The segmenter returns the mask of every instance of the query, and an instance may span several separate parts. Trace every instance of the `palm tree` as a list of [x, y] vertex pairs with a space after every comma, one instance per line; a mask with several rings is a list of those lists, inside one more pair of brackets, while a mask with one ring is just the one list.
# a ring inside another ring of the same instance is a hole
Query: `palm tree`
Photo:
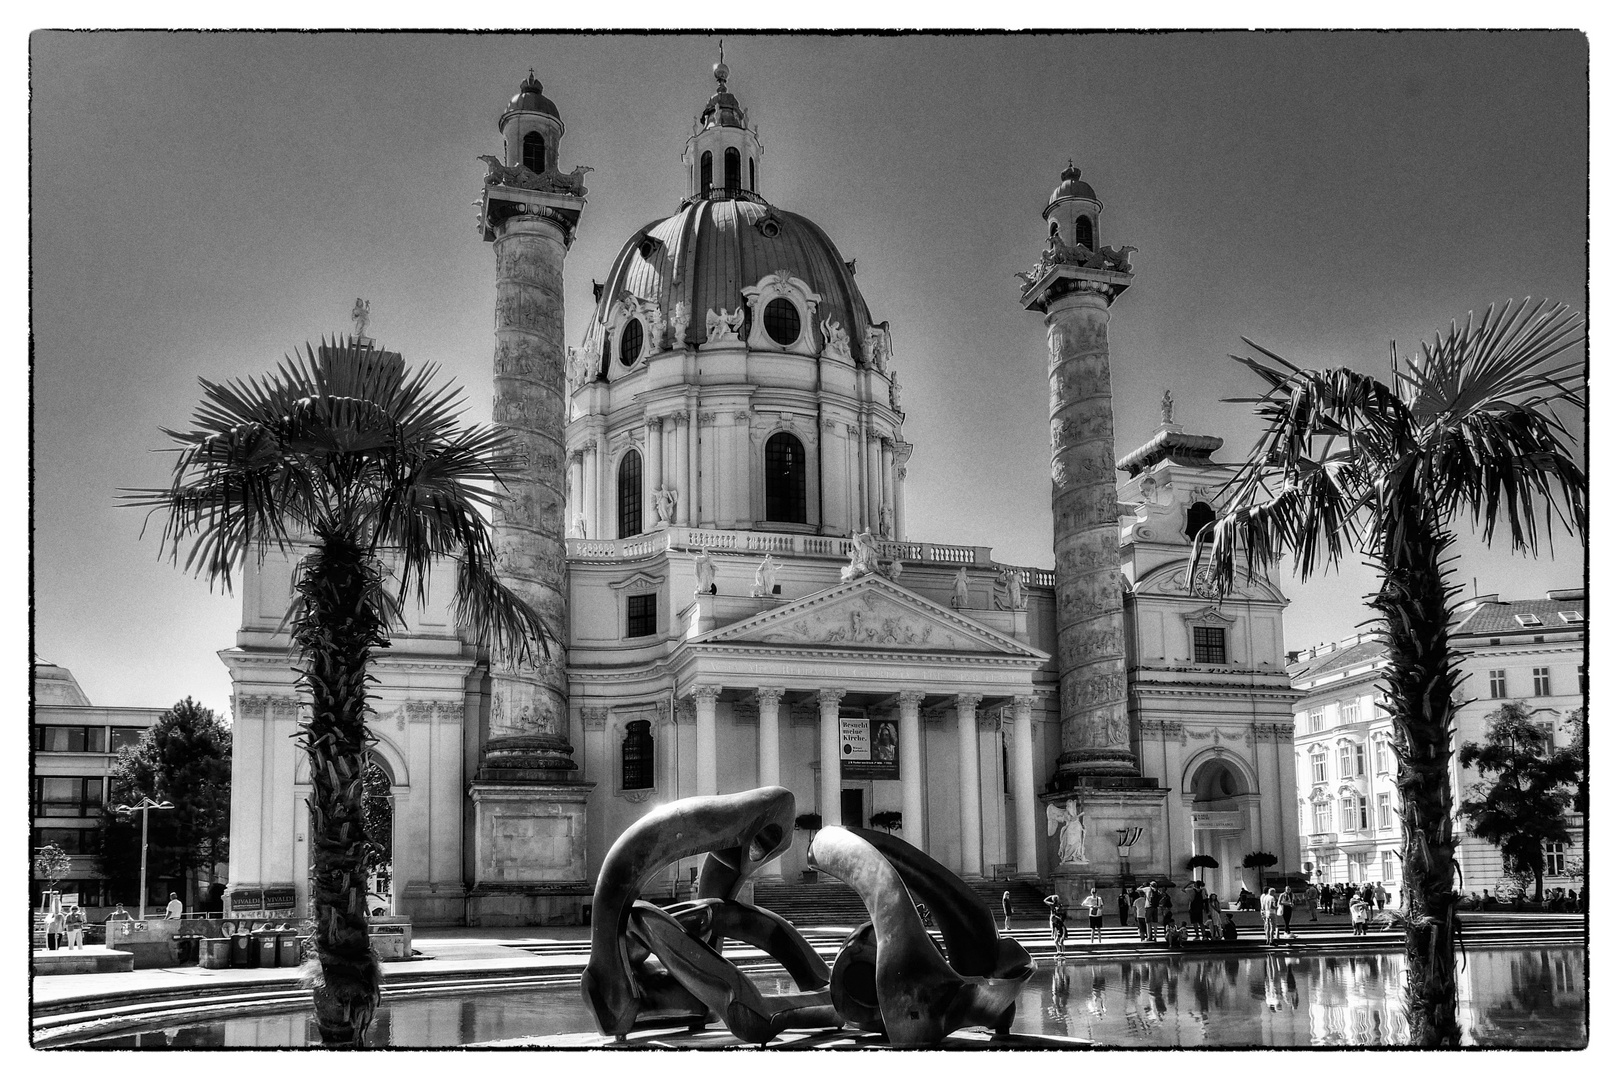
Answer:
[[1307, 371], [1247, 340], [1266, 359], [1232, 356], [1269, 384], [1260, 397], [1232, 399], [1253, 404], [1266, 429], [1222, 493], [1220, 515], [1196, 540], [1193, 569], [1211, 535], [1209, 555], [1218, 587], [1231, 587], [1239, 557], [1249, 578], [1290, 551], [1300, 578], [1339, 564], [1346, 546], [1363, 553], [1382, 578], [1379, 590], [1369, 598], [1388, 657], [1384, 678], [1399, 763], [1398, 787], [1404, 831], [1403, 880], [1408, 905], [1406, 1002], [1413, 1044], [1450, 1047], [1459, 1041], [1454, 974], [1454, 845], [1449, 764], [1459, 673], [1448, 633], [1454, 588], [1448, 578], [1456, 518], [1467, 514], [1487, 544], [1502, 527], [1513, 551], [1537, 555], [1540, 513], [1548, 534], [1555, 518], [1582, 541], [1587, 531], [1586, 477], [1562, 413], [1583, 411], [1584, 364], [1556, 359], [1583, 342], [1582, 321], [1563, 306], [1524, 301], [1450, 327], [1410, 358], [1392, 349], [1392, 385], [1350, 368]]
[[201, 379], [203, 394], [190, 431], [165, 431], [177, 450], [170, 487], [125, 492], [124, 502], [167, 514], [162, 543], [176, 565], [186, 544], [184, 569], [230, 589], [234, 568], [249, 557], [262, 561], [269, 550], [307, 549], [297, 567], [290, 624], [307, 711], [299, 739], [310, 761], [314, 943], [317, 962], [310, 970], [316, 1016], [326, 1046], [360, 1046], [379, 999], [380, 968], [370, 946], [366, 917], [368, 843], [363, 818], [370, 660], [402, 618], [402, 597], [424, 601], [435, 560], [457, 560], [455, 618], [473, 636], [526, 660], [534, 642], [547, 657], [546, 632], [537, 613], [495, 578], [495, 551], [485, 513], [500, 497], [493, 488], [515, 463], [506, 434], [490, 427], [461, 424], [462, 396], [454, 385], [435, 386], [436, 365], [409, 371], [398, 355], [335, 340], [288, 357], [272, 375], [220, 384]]

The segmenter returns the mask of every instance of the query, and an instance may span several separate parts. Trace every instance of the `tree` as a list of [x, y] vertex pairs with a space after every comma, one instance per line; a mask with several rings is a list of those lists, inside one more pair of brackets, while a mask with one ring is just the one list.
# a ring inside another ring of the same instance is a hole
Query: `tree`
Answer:
[[903, 816], [901, 811], [889, 811], [873, 812], [870, 819], [870, 823], [873, 827], [883, 829], [891, 834], [903, 826]]
[[373, 761], [364, 770], [365, 799], [363, 812], [366, 835], [370, 842], [365, 860], [368, 878], [374, 880], [378, 891], [391, 897], [391, 871], [393, 859], [393, 802], [390, 783], [384, 769]]
[[1406, 1006], [1414, 1045], [1453, 1046], [1460, 1040], [1455, 979], [1453, 809], [1448, 770], [1459, 666], [1449, 639], [1451, 546], [1457, 517], [1467, 515], [1488, 543], [1501, 527], [1514, 551], [1537, 554], [1540, 513], [1583, 540], [1587, 531], [1586, 476], [1561, 412], [1583, 412], [1584, 363], [1556, 359], [1584, 341], [1580, 321], [1564, 307], [1524, 301], [1453, 326], [1408, 358], [1392, 349], [1392, 385], [1347, 367], [1308, 371], [1249, 341], [1267, 360], [1233, 356], [1269, 385], [1264, 395], [1247, 399], [1266, 426], [1253, 450], [1218, 497], [1219, 516], [1195, 538], [1193, 569], [1207, 544], [1216, 587], [1231, 588], [1238, 558], [1244, 558], [1249, 579], [1290, 552], [1301, 579], [1339, 565], [1346, 547], [1364, 553], [1382, 581], [1370, 600], [1388, 659], [1383, 681], [1392, 718], [1404, 838], [1403, 874], [1410, 919], [1406, 925]]
[[47, 881], [49, 892], [55, 893], [57, 882], [70, 872], [71, 867], [70, 856], [59, 846], [51, 842], [36, 849], [33, 862], [34, 877]]
[[1265, 879], [1264, 873], [1268, 868], [1277, 864], [1279, 858], [1272, 853], [1264, 851], [1253, 851], [1244, 855], [1241, 864], [1244, 869], [1257, 869], [1259, 873], [1258, 892], [1262, 893], [1265, 887], [1264, 883]]
[[521, 665], [551, 654], [539, 614], [496, 578], [494, 544], [485, 514], [500, 498], [501, 475], [521, 462], [510, 436], [498, 429], [459, 422], [465, 403], [454, 385], [435, 386], [437, 367], [408, 370], [398, 355], [335, 341], [291, 355], [269, 376], [220, 384], [201, 379], [203, 394], [190, 431], [165, 431], [178, 450], [169, 487], [126, 492], [125, 503], [165, 514], [163, 545], [176, 565], [186, 544], [185, 569], [229, 589], [235, 567], [249, 557], [262, 561], [270, 550], [305, 552], [296, 567], [290, 625], [304, 707], [299, 743], [310, 759], [315, 965], [309, 978], [324, 1046], [360, 1046], [378, 1003], [380, 970], [369, 940], [365, 909], [368, 843], [363, 818], [369, 664], [403, 617], [402, 596], [424, 602], [433, 565], [448, 558], [457, 562], [454, 615], [464, 631]]
[[153, 878], [189, 878], [188, 909], [200, 895], [198, 880], [204, 873], [208, 882], [215, 881], [217, 864], [228, 857], [231, 753], [230, 728], [211, 711], [188, 697], [164, 712], [135, 745], [121, 748], [110, 777], [110, 798], [104, 811], [99, 862], [104, 873], [121, 888], [134, 891], [141, 854], [140, 817], [119, 816], [111, 807], [136, 804], [143, 798], [172, 802], [175, 809], [150, 814], [147, 850]]
[[1459, 805], [1470, 835], [1499, 846], [1505, 871], [1533, 876], [1533, 901], [1538, 904], [1543, 898], [1544, 844], [1572, 842], [1564, 817], [1581, 777], [1581, 756], [1571, 749], [1555, 750], [1550, 735], [1535, 723], [1528, 708], [1521, 702], [1508, 701], [1484, 718], [1489, 723], [1483, 743], [1469, 742], [1462, 745], [1458, 759], [1463, 768], [1475, 768], [1482, 778], [1470, 788], [1471, 796]]

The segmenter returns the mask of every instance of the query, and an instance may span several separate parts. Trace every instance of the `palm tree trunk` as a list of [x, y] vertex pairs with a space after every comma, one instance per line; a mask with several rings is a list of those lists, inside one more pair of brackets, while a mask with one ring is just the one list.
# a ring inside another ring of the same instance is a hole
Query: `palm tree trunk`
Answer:
[[1458, 674], [1448, 635], [1449, 599], [1455, 590], [1447, 585], [1444, 553], [1454, 539], [1435, 520], [1429, 506], [1412, 499], [1410, 514], [1391, 513], [1377, 553], [1384, 582], [1370, 604], [1382, 616], [1388, 649], [1386, 680], [1400, 770], [1397, 782], [1404, 831], [1403, 880], [1407, 907], [1405, 1000], [1412, 1045], [1446, 1048], [1460, 1043], [1455, 974], [1456, 909], [1453, 810], [1449, 769], [1453, 710]]
[[301, 654], [299, 687], [309, 695], [310, 711], [303, 737], [310, 764], [314, 941], [318, 972], [311, 973], [315, 1011], [324, 1047], [360, 1047], [380, 997], [380, 967], [369, 940], [365, 903], [367, 840], [363, 824], [363, 775], [366, 748], [367, 670], [373, 648], [387, 644], [382, 615], [376, 608], [376, 576], [362, 550], [347, 536], [321, 535], [297, 584], [304, 606], [294, 636]]

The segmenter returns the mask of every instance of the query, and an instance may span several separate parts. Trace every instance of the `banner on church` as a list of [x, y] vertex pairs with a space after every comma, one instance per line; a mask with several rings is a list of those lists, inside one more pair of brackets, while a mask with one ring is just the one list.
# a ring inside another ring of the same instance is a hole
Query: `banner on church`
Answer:
[[841, 775], [848, 779], [869, 779], [898, 780], [900, 776], [897, 748], [898, 742], [896, 722], [844, 717], [840, 719], [841, 731]]

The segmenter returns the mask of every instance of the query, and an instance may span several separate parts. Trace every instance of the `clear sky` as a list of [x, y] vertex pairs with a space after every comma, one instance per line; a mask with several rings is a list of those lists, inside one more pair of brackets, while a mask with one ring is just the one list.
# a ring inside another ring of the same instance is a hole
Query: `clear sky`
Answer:
[[[1257, 434], [1246, 408], [1218, 401], [1255, 388], [1228, 357], [1247, 336], [1302, 364], [1386, 371], [1390, 338], [1408, 349], [1466, 311], [1527, 294], [1585, 308], [1589, 49], [1580, 33], [1193, 33], [986, 37], [727, 37], [732, 88], [763, 129], [762, 194], [817, 221], [850, 260], [876, 320], [891, 320], [912, 456], [906, 500], [911, 540], [989, 544], [1001, 561], [1051, 566], [1045, 349], [1039, 316], [1019, 309], [1012, 274], [1035, 261], [1043, 236], [1039, 214], [1070, 155], [1102, 198], [1101, 243], [1135, 246], [1136, 283], [1112, 309], [1112, 370], [1119, 456], [1151, 436], [1165, 388], [1185, 429], [1224, 437], [1223, 461], [1243, 455]], [[197, 381], [261, 373], [301, 343], [346, 330], [355, 296], [372, 301], [371, 335], [412, 361], [434, 361], [467, 389], [470, 416], [487, 421], [492, 391], [493, 254], [473, 230], [484, 153], [498, 153], [497, 115], [532, 65], [567, 122], [561, 164], [593, 166], [583, 227], [567, 261], [568, 340], [578, 342], [591, 307], [590, 289], [632, 230], [675, 211], [685, 185], [679, 154], [712, 84], [714, 36], [35, 34], [31, 40], [34, 607], [37, 654], [72, 669], [95, 704], [164, 706], [188, 694], [224, 711], [230, 682], [215, 652], [232, 644], [240, 604], [158, 560], [157, 532], [114, 501], [118, 488], [162, 484], [168, 471], [159, 426], [184, 426], [197, 397]], [[1371, 576], [1355, 564], [1336, 577], [1287, 583], [1289, 648], [1351, 633]], [[1524, 597], [1582, 581], [1582, 548], [1561, 539], [1537, 563], [1467, 546], [1458, 576], [1485, 591]]]

